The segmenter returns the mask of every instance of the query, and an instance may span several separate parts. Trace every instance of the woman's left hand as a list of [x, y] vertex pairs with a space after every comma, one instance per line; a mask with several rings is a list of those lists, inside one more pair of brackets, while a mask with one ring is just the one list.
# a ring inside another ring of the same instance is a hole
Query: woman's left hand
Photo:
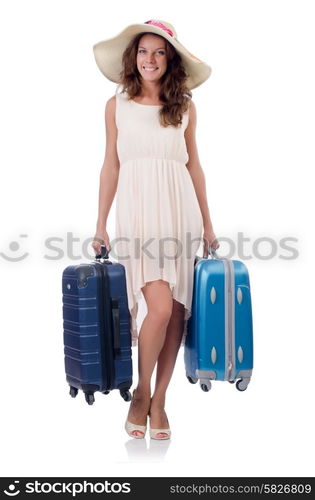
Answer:
[[218, 249], [220, 245], [213, 230], [211, 229], [205, 229], [203, 234], [204, 246], [203, 254], [203, 258], [208, 258], [209, 254], [210, 247], [214, 249], [214, 250]]

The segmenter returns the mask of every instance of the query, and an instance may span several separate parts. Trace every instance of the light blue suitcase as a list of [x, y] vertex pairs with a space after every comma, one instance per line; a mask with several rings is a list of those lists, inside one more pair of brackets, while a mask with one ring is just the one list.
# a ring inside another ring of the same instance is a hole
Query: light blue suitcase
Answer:
[[185, 343], [184, 355], [186, 375], [190, 383], [200, 382], [201, 389], [206, 392], [210, 390], [212, 380], [228, 381], [233, 384], [237, 379], [236, 388], [240, 391], [246, 390], [252, 376], [253, 362], [253, 333], [250, 282], [247, 268], [243, 262], [219, 257], [212, 248], [209, 259], [196, 257], [195, 262], [192, 313], [187, 325], [187, 335]]

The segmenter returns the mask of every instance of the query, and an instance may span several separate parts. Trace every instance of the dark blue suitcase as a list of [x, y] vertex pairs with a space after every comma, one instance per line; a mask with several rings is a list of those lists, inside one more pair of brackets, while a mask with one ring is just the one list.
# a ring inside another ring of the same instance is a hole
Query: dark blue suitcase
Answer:
[[188, 321], [184, 353], [186, 375], [190, 383], [195, 383], [199, 380], [201, 389], [207, 392], [211, 387], [211, 380], [227, 381], [234, 383], [237, 379], [236, 388], [241, 391], [245, 391], [250, 381], [253, 367], [253, 329], [250, 284], [248, 271], [243, 262], [219, 257], [211, 248], [211, 259], [204, 259], [196, 257], [195, 262], [192, 313]]
[[128, 304], [126, 285], [125, 269], [122, 264], [108, 260], [108, 250], [102, 245], [102, 252], [90, 263], [69, 266], [63, 270], [62, 281], [63, 311], [64, 356], [66, 379], [70, 386], [70, 396], [75, 397], [80, 389], [84, 391], [86, 401], [92, 405], [94, 401], [94, 392], [99, 391], [107, 395], [112, 389], [118, 389], [124, 401], [130, 401], [131, 397], [129, 390], [132, 384], [132, 367], [130, 323], [131, 319]]

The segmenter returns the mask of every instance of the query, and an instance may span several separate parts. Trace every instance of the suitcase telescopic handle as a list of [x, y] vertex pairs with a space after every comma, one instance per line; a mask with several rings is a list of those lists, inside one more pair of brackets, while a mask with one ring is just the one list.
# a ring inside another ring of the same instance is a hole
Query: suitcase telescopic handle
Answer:
[[96, 255], [95, 258], [97, 260], [104, 259], [108, 259], [109, 255], [109, 251], [107, 250], [106, 245], [101, 245], [101, 253]]

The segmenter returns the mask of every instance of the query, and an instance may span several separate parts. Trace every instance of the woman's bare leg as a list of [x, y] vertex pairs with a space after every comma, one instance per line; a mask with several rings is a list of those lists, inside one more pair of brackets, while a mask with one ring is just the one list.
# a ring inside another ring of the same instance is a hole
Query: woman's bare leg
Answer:
[[[168, 419], [164, 410], [166, 391], [172, 376], [177, 356], [181, 343], [184, 325], [184, 306], [173, 298], [173, 308], [171, 317], [167, 327], [165, 342], [158, 358], [155, 388], [150, 407], [150, 422], [151, 428], [156, 428], [161, 429], [169, 427]], [[159, 433], [156, 437], [166, 437], [166, 433]]]
[[[156, 280], [147, 283], [142, 289], [143, 294], [147, 304], [148, 312], [144, 319], [139, 333], [138, 348], [138, 362], [139, 378], [138, 385], [134, 392], [134, 396], [128, 414], [128, 420], [137, 425], [146, 425], [146, 420], [150, 405], [151, 391], [151, 379], [153, 371], [165, 340], [167, 326], [172, 313], [172, 294], [168, 282], [161, 280]], [[134, 434], [140, 436], [141, 431], [134, 431]]]

